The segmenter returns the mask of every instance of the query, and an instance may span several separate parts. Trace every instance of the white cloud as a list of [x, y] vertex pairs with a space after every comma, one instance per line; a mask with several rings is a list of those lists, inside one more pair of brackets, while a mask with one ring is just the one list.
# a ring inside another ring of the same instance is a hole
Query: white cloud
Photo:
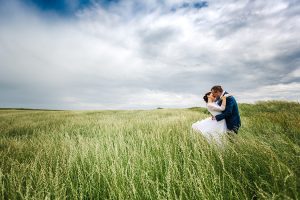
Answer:
[[268, 85], [259, 87], [255, 89], [251, 89], [247, 91], [237, 94], [237, 98], [241, 101], [250, 103], [254, 101], [265, 100], [272, 100], [277, 99], [281, 100], [298, 101], [299, 103], [299, 93], [300, 83], [292, 82], [294, 83], [282, 84]]
[[[288, 1], [213, 1], [209, 1], [207, 7], [198, 10], [189, 8], [170, 12], [172, 5], [182, 2], [169, 0], [163, 5], [155, 1], [143, 1], [140, 12], [133, 6], [138, 2], [132, 1], [123, 1], [107, 9], [97, 5], [78, 12], [74, 18], [64, 18], [49, 14], [45, 15], [41, 12], [17, 3], [8, 3], [0, 9], [0, 107], [37, 107], [69, 109], [116, 109], [199, 106], [203, 95], [213, 84], [222, 84], [226, 90], [237, 95], [239, 101], [253, 102], [260, 99], [265, 99], [267, 90], [281, 87], [266, 98], [277, 99], [299, 100], [299, 63], [300, 50], [299, 46], [300, 16], [298, 15], [300, 8]], [[253, 91], [250, 96], [247, 91]]]

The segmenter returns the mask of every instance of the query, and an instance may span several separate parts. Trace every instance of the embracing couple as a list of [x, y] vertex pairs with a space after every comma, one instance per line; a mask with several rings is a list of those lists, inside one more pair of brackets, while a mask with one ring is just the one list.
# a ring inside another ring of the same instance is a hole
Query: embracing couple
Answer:
[[225, 91], [224, 92], [221, 86], [213, 86], [210, 92], [206, 93], [203, 98], [206, 103], [208, 110], [212, 116], [203, 120], [198, 121], [192, 125], [192, 129], [204, 135], [208, 140], [213, 139], [220, 144], [222, 136], [228, 133], [232, 133], [237, 134], [238, 130], [241, 125], [241, 122], [237, 103], [234, 97]]

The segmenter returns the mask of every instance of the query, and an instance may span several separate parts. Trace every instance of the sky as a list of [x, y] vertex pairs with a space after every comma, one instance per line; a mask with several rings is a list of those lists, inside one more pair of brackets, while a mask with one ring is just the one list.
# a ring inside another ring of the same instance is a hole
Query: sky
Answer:
[[0, 0], [0, 107], [86, 110], [127, 109], [184, 108], [198, 106], [206, 106], [202, 96], [215, 85], [222, 85], [224, 89], [234, 96], [239, 103], [253, 103], [263, 100], [279, 100], [300, 101], [300, 0], [213, 0], [209, 1], [155, 0], [12, 0]]

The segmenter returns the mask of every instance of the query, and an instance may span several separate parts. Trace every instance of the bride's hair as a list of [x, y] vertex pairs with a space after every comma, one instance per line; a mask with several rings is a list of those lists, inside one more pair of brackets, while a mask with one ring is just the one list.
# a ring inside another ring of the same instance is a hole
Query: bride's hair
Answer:
[[206, 103], [208, 103], [208, 97], [207, 96], [211, 94], [211, 92], [207, 92], [204, 96], [203, 98]]

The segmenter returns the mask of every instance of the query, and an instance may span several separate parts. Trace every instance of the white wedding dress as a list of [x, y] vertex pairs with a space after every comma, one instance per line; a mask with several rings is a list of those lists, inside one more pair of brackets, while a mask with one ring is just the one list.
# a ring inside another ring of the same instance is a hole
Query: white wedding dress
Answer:
[[[221, 142], [222, 136], [226, 134], [227, 128], [225, 119], [221, 120], [222, 121], [212, 120], [212, 117], [210, 117], [203, 120], [200, 120], [192, 124], [192, 129], [198, 132], [199, 132], [210, 141], [213, 140], [220, 144]], [[211, 103], [207, 103], [207, 108], [210, 113], [214, 116], [215, 116], [222, 113], [221, 112], [225, 110], [225, 107], [219, 106], [217, 103], [213, 102]]]

